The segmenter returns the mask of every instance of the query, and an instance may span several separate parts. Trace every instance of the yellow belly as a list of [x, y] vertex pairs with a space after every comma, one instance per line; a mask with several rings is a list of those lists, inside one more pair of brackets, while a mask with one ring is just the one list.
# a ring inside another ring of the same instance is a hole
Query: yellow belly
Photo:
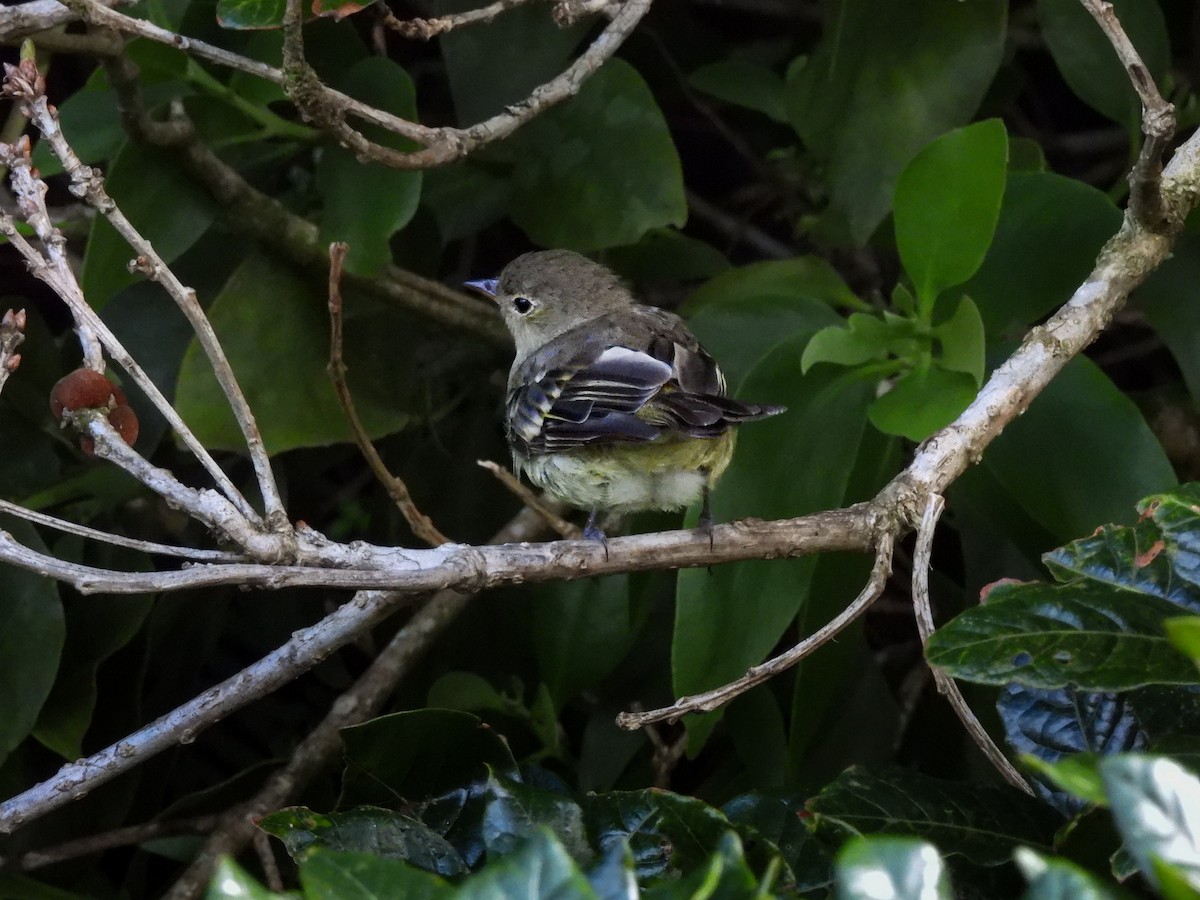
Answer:
[[645, 443], [609, 444], [515, 460], [517, 466], [526, 473], [531, 482], [559, 500], [581, 509], [626, 512], [652, 509], [669, 510], [685, 507], [699, 500], [706, 486], [712, 487], [731, 461], [735, 441], [734, 430], [714, 438], [675, 438]]

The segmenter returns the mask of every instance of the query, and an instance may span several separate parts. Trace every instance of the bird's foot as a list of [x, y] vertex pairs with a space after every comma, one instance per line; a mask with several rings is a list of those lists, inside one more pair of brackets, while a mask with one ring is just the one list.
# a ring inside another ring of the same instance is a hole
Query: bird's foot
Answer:
[[707, 536], [711, 552], [714, 548], [714, 534], [715, 522], [710, 503], [710, 496], [708, 487], [706, 486], [703, 493], [703, 499], [702, 508], [697, 523], [697, 528], [702, 534]]
[[596, 511], [592, 511], [589, 515], [583, 530], [583, 536], [585, 540], [598, 541], [602, 546], [604, 550], [606, 561], [609, 557], [608, 552], [607, 538], [604, 532], [596, 522], [598, 514]]

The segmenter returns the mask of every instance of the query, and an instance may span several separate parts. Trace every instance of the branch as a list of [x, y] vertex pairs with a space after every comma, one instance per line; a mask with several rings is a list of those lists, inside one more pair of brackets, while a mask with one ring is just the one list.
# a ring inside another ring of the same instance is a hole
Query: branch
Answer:
[[16, 351], [24, 340], [24, 332], [27, 322], [27, 316], [23, 309], [15, 311], [8, 309], [0, 320], [0, 390], [2, 390], [9, 376], [17, 370], [21, 362], [21, 355]]
[[[76, 14], [66, 5], [55, 0], [29, 0], [29, 2], [0, 5], [0, 42], [9, 43], [16, 42], [30, 35], [62, 25], [76, 18]], [[136, 0], [98, 0], [113, 5], [129, 5]]]
[[[929, 595], [928, 575], [931, 568], [932, 546], [937, 523], [944, 508], [944, 501], [940, 494], [930, 494], [918, 531], [913, 563], [912, 596], [917, 626], [923, 647], [927, 644], [935, 629]], [[954, 711], [980, 750], [1009, 784], [1032, 796], [1033, 790], [1019, 772], [1015, 769], [989, 735], [971, 709], [953, 679], [936, 666], [929, 666], [940, 694], [945, 695]]]
[[328, 307], [330, 319], [330, 358], [327, 368], [334, 389], [356, 443], [376, 478], [385, 488], [416, 536], [431, 546], [439, 546], [450, 541], [437, 529], [432, 520], [417, 508], [404, 481], [390, 472], [376, 450], [359, 417], [346, 380], [347, 369], [343, 357], [343, 304], [340, 286], [344, 262], [349, 246], [341, 242], [331, 244], [328, 292]]
[[1160, 226], [1166, 213], [1161, 187], [1162, 157], [1175, 133], [1176, 123], [1174, 106], [1163, 99], [1148, 69], [1122, 27], [1110, 2], [1106, 0], [1081, 0], [1082, 4], [1095, 19], [1111, 43], [1127, 73], [1142, 105], [1142, 128], [1145, 138], [1137, 160], [1128, 177], [1131, 189], [1129, 207], [1135, 221], [1148, 228]]
[[430, 18], [398, 19], [385, 4], [380, 4], [383, 14], [382, 20], [384, 25], [411, 39], [429, 40], [438, 35], [466, 25], [475, 24], [486, 24], [505, 11], [527, 4], [533, 0], [497, 0], [489, 5], [457, 14]]

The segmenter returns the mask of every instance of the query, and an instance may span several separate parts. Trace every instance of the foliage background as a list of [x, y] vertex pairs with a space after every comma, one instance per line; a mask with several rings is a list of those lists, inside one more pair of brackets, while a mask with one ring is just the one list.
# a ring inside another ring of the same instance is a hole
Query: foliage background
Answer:
[[[789, 415], [743, 429], [736, 461], [714, 500], [718, 519], [794, 516], [869, 498], [898, 468], [914, 442], [952, 418], [1026, 330], [1066, 300], [1120, 222], [1126, 172], [1139, 144], [1137, 101], [1100, 30], [1076, 1], [831, 0], [826, 3], [659, 2], [646, 21], [574, 99], [463, 162], [418, 173], [365, 165], [300, 122], [278, 88], [139, 40], [127, 45], [146, 104], [160, 115], [178, 101], [210, 147], [268, 197], [319, 225], [319, 242], [350, 241], [346, 355], [357, 403], [383, 456], [442, 530], [460, 542], [484, 542], [519, 506], [474, 460], [507, 457], [498, 423], [509, 350], [494, 319], [466, 329], [381, 299], [371, 285], [393, 265], [448, 284], [490, 275], [528, 248], [570, 246], [614, 266], [650, 301], [683, 311], [744, 397], [789, 405]], [[517, 762], [535, 764], [573, 792], [630, 790], [658, 784], [717, 805], [751, 789], [809, 797], [853, 765], [897, 764], [925, 777], [996, 781], [931, 689], [908, 608], [905, 570], [863, 623], [785, 676], [661, 739], [686, 741], [686, 756], [664, 765], [646, 735], [617, 731], [615, 712], [715, 686], [826, 621], [859, 590], [867, 560], [832, 557], [625, 576], [478, 597], [395, 693], [391, 710], [450, 709], [479, 715]], [[1195, 303], [1200, 237], [1192, 228], [1101, 341], [1063, 374], [952, 489], [935, 556], [934, 597], [942, 619], [974, 603], [982, 587], [1000, 578], [1045, 578], [1041, 555], [1108, 522], [1133, 524], [1135, 502], [1200, 474], [1200, 317]], [[85, 160], [106, 170], [109, 192], [203, 300], [264, 429], [292, 516], [336, 538], [411, 545], [415, 539], [360, 461], [328, 383], [324, 273], [253, 217], [231, 216], [173, 153], [127, 136], [109, 73], [84, 54], [44, 55], [65, 132]], [[21, 571], [0, 568], [0, 795], [9, 796], [239, 671], [343, 599], [328, 592], [215, 590], [160, 597], [85, 597]], [[560, 71], [599, 26], [556, 27], [539, 4], [422, 45], [380, 30], [373, 11], [305, 26], [307, 55], [327, 84], [422, 123], [472, 125]], [[130, 823], [223, 810], [290, 750], [389, 636], [386, 626], [277, 694], [4, 842], [8, 856]], [[45, 411], [50, 385], [79, 361], [59, 304], [5, 251], [1, 304], [32, 313], [20, 371], [0, 397], [0, 496], [106, 529], [196, 545], [207, 539], [118, 471], [83, 457]], [[240, 483], [252, 484], [233, 423], [183, 321], [154, 289], [126, 271], [128, 251], [103, 221], [89, 219], [55, 184], [87, 296]], [[1185, 0], [1127, 0], [1115, 7], [1185, 129], [1195, 124], [1200, 18]], [[266, 4], [165, 0], [137, 3], [133, 13], [276, 65], [280, 56], [279, 11]], [[159, 893], [196, 840], [190, 836], [53, 865], [35, 877], [86, 897]], [[156, 565], [5, 519], [4, 527], [31, 545], [91, 564]], [[190, 464], [142, 397], [131, 395], [143, 423], [138, 450], [186, 477]], [[348, 788], [333, 765], [299, 801], [329, 811]], [[436, 718], [408, 737], [418, 755], [448, 753]], [[450, 743], [459, 786], [484, 755]], [[990, 688], [970, 695], [999, 735]], [[397, 15], [440, 13], [464, 4], [411, 3]], [[634, 530], [675, 527], [677, 516], [640, 516]], [[40, 146], [34, 156], [45, 175], [57, 167]]]

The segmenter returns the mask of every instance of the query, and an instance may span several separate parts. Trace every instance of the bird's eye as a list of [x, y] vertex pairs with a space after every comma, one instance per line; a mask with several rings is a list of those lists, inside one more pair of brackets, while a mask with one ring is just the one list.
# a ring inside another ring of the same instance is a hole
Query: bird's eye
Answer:
[[525, 315], [533, 310], [535, 303], [530, 299], [523, 296], [516, 296], [512, 302], [515, 309], [520, 315]]

